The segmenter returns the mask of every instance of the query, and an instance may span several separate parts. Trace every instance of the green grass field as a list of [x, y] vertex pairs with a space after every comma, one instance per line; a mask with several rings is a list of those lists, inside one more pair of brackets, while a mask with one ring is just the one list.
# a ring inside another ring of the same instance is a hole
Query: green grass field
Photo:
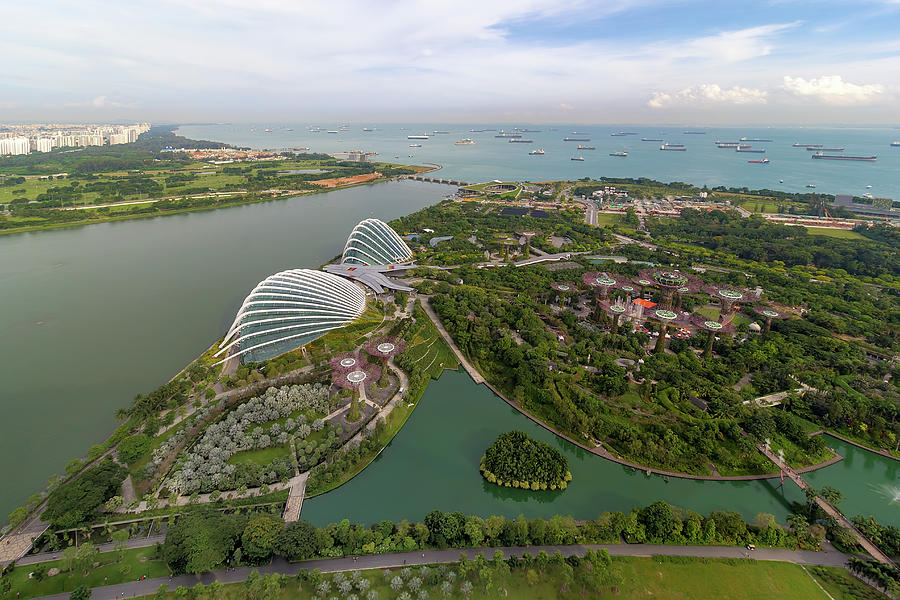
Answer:
[[[135, 580], [145, 575], [149, 578], [169, 576], [170, 571], [164, 562], [153, 558], [155, 551], [152, 547], [126, 551], [122, 563], [117, 563], [117, 553], [100, 554], [96, 560], [101, 564], [98, 568], [88, 568], [87, 575], [67, 573], [61, 573], [53, 577], [47, 577], [40, 582], [28, 578], [34, 567], [18, 566], [11, 574], [11, 593], [1, 597], [7, 598], [24, 598], [69, 592], [80, 585], [97, 586]], [[47, 568], [63, 568], [62, 561], [46, 562]], [[100, 594], [94, 594], [95, 599]]]
[[851, 230], [820, 227], [815, 227], [807, 226], [806, 229], [809, 234], [818, 235], [843, 239], [865, 240], [866, 238], [857, 232]]
[[[554, 600], [559, 598], [686, 600], [825, 600], [829, 598], [802, 567], [789, 563], [680, 558], [671, 559], [624, 557], [613, 559], [613, 567], [620, 573], [620, 582], [613, 588], [608, 586], [599, 594], [587, 590], [583, 593], [576, 582], [564, 592], [559, 567], [551, 567], [542, 573], [535, 570], [536, 582], [529, 586], [523, 569], [519, 568], [508, 575], [494, 574], [487, 592], [474, 573], [468, 576], [474, 588], [467, 598], [474, 600], [485, 598], [499, 598], [507, 600]], [[824, 571], [829, 579], [821, 582], [836, 600], [864, 599], [873, 600], [883, 597], [856, 581], [842, 568]], [[381, 570], [362, 571], [362, 576], [370, 582], [369, 590], [376, 590], [378, 600], [392, 600], [404, 594], [415, 599], [418, 595], [410, 590], [408, 576], [403, 589], [392, 590]], [[302, 590], [295, 579], [288, 579], [279, 598], [286, 600], [306, 600], [314, 597], [314, 588], [307, 584]], [[461, 577], [456, 577], [450, 595], [443, 595], [439, 585], [421, 585], [428, 598], [461, 600], [466, 597], [460, 590]], [[248, 589], [242, 584], [224, 586], [220, 598], [235, 599], [246, 598]], [[333, 582], [330, 586], [333, 596], [338, 588]], [[175, 593], [170, 593], [167, 598], [180, 597]], [[390, 577], [396, 577], [400, 571], [394, 571]], [[415, 568], [412, 575], [418, 574]]]
[[624, 216], [623, 214], [613, 213], [601, 213], [603, 212], [597, 214], [598, 226], [609, 226], [616, 225], [622, 223]]

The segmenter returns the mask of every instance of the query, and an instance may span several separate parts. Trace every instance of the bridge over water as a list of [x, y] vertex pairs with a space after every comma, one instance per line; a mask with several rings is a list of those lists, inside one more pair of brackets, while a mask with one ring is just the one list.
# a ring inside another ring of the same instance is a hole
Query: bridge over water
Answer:
[[[896, 566], [889, 556], [877, 547], [838, 510], [820, 497], [816, 496], [815, 501], [825, 512], [853, 534], [859, 544], [873, 557], [880, 563], [892, 566]], [[787, 476], [805, 492], [813, 488], [793, 469], [788, 465], [765, 444], [757, 446], [760, 452], [764, 455], [780, 469], [782, 474]]]

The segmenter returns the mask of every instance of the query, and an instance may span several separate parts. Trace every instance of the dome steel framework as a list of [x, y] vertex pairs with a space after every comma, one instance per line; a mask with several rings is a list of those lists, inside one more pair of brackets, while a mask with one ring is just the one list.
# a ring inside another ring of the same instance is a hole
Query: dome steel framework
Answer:
[[271, 275], [257, 285], [245, 299], [215, 356], [228, 355], [219, 362], [238, 355], [244, 361], [266, 360], [300, 347], [329, 331], [343, 326], [359, 317], [365, 309], [365, 293], [356, 285], [340, 277], [319, 271], [307, 269], [293, 269]]
[[408, 261], [413, 258], [412, 252], [403, 240], [390, 226], [378, 219], [370, 218], [362, 221], [353, 229], [345, 244], [340, 263], [349, 264], [355, 264], [367, 266], [384, 265]]

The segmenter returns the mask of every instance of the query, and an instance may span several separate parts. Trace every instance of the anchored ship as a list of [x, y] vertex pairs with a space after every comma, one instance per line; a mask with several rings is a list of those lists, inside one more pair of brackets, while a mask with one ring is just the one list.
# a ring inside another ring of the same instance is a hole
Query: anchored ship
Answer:
[[590, 138], [574, 137], [566, 137], [562, 139], [564, 140], [562, 141], [567, 141], [569, 142], [574, 141], [583, 142], [590, 141]]
[[509, 138], [509, 143], [533, 143], [533, 140], [529, 139], [519, 138], [511, 138], [510, 140]]
[[817, 152], [811, 155], [811, 158], [815, 159], [834, 160], [860, 161], [873, 162], [877, 161], [877, 156], [862, 157], [860, 156], [831, 155], [821, 152]]
[[892, 148], [893, 147], [900, 147], [900, 141], [895, 141], [890, 144]]
[[470, 138], [465, 138], [455, 142], [455, 145], [473, 145], [476, 143]]
[[414, 140], [428, 140], [429, 136], [427, 134], [423, 134], [421, 135], [409, 135], [408, 134], [407, 139]]
[[762, 164], [767, 164], [770, 162], [768, 158], [762, 158], [764, 159], [756, 160], [750, 160], [746, 161], [749, 163]]
[[571, 160], [574, 161], [583, 161], [585, 160], [583, 156], [578, 156], [576, 157], [572, 157]]
[[749, 153], [764, 153], [767, 151], [764, 149], [754, 149], [749, 146], [740, 146], [735, 149], [736, 152]]
[[825, 152], [842, 152], [846, 149], [842, 147], [831, 148], [827, 148], [823, 147], [818, 148], [808, 147], [807, 150], [814, 152], [818, 151]]
[[596, 148], [595, 146], [591, 146], [579, 144], [577, 148], [577, 149], [584, 150], [595, 150]]
[[799, 143], [795, 143], [791, 146], [799, 148], [801, 147], [808, 148], [820, 148], [824, 145], [820, 144], [809, 144]]
[[495, 138], [518, 138], [522, 137], [520, 133], [505, 132], [501, 130], [496, 136], [495, 134]]
[[621, 151], [618, 152], [610, 153], [609, 156], [620, 157], [627, 157], [627, 152]]
[[542, 149], [538, 149], [530, 152], [529, 151], [529, 155], [544, 155], [545, 153], [546, 152]]
[[770, 139], [750, 138], [746, 137], [742, 137], [741, 136], [740, 141], [745, 142], [772, 142], [772, 140]]
[[643, 137], [642, 136], [641, 141], [648, 142], [660, 142], [665, 141], [661, 138], [649, 138]]

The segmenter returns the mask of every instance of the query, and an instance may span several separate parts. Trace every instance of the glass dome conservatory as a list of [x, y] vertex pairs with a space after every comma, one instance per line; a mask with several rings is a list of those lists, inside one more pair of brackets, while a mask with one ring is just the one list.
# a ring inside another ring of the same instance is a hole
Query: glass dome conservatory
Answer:
[[341, 259], [341, 263], [362, 265], [366, 266], [391, 264], [410, 260], [413, 256], [411, 251], [403, 240], [390, 226], [378, 219], [371, 218], [362, 221], [353, 229], [346, 243]]
[[215, 356], [226, 360], [230, 357], [239, 356], [243, 362], [255, 362], [269, 359], [304, 345], [331, 330], [341, 327], [359, 317], [365, 309], [365, 293], [354, 283], [332, 274], [308, 269], [293, 269], [274, 274], [259, 283], [245, 299]]

